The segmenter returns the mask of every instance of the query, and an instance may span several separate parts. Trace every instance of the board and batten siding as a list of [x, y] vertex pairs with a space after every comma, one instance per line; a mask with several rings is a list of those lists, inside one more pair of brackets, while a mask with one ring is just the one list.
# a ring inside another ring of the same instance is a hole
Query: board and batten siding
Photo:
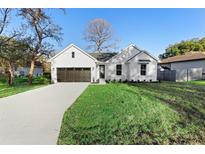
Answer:
[[[129, 72], [129, 80], [138, 81], [136, 80], [143, 81], [151, 81], [149, 80], [156, 81], [157, 79], [157, 61], [153, 58], [147, 54], [143, 52], [140, 53], [129, 61], [129, 70], [132, 70], [130, 71]], [[146, 75], [141, 75], [141, 64], [145, 63], [140, 61], [141, 60], [146, 60], [149, 62], [146, 62]]]
[[[139, 81], [144, 81], [144, 80], [148, 81], [153, 80], [151, 81], [156, 81], [157, 79], [157, 60], [156, 60], [152, 57], [146, 53], [141, 51], [136, 48], [132, 46], [130, 46], [124, 51], [110, 60], [106, 65], [106, 79], [109, 80], [123, 80], [121, 81], [127, 80], [132, 81], [130, 80], [136, 81], [141, 80]], [[141, 66], [139, 60], [147, 60], [151, 61], [147, 63], [147, 71], [145, 76], [140, 75], [140, 68]], [[117, 65], [120, 64], [122, 65], [122, 74], [120, 75], [116, 75], [116, 65]]]
[[[140, 51], [133, 47], [134, 46], [129, 46], [128, 48], [112, 58], [113, 59], [110, 59], [106, 65], [105, 70], [106, 70], [106, 74], [105, 75], [107, 80], [118, 80], [116, 81], [123, 80], [121, 81], [125, 80], [128, 80], [128, 73], [129, 69], [127, 63], [126, 65], [126, 61], [134, 55], [140, 52]], [[116, 65], [117, 65], [120, 64], [122, 65], [122, 75], [116, 75]]]
[[[91, 70], [91, 82], [95, 82], [96, 80], [96, 75], [97, 73], [95, 60], [87, 55], [88, 54], [83, 53], [80, 49], [73, 45], [70, 45], [69, 47], [64, 50], [66, 51], [64, 51], [56, 57], [55, 56], [52, 60], [51, 58], [51, 74], [52, 80], [55, 84], [57, 81], [57, 68], [90, 68]], [[76, 57], [72, 58], [72, 52], [74, 52], [75, 56]]]

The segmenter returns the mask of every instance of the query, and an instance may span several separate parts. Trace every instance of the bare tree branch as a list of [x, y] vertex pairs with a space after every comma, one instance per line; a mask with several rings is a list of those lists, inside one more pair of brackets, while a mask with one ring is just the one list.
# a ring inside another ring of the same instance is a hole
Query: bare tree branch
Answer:
[[0, 20], [0, 33], [1, 35], [7, 25], [8, 23], [8, 17], [11, 11], [11, 9], [7, 8], [4, 8], [0, 9], [0, 17], [1, 15]]
[[116, 42], [111, 42], [113, 38], [113, 30], [111, 24], [106, 21], [103, 19], [95, 19], [91, 21], [88, 24], [84, 33], [84, 39], [87, 41], [93, 43], [87, 47], [91, 48], [89, 49], [94, 49], [95, 51], [100, 52], [103, 50], [107, 50], [111, 49], [117, 45]]

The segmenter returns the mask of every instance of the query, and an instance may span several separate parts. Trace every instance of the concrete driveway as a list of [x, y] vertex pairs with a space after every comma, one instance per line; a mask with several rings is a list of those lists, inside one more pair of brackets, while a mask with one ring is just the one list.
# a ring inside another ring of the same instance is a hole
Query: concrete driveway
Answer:
[[56, 144], [58, 137], [60, 129], [62, 119], [65, 111], [87, 87], [89, 83], [59, 83], [22, 93], [12, 96], [5, 98], [0, 98], [0, 144]]

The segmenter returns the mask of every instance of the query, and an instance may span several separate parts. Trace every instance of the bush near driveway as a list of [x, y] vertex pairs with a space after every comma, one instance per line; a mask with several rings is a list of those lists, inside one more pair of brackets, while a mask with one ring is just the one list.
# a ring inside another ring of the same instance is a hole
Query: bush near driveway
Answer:
[[184, 84], [164, 82], [162, 83], [149, 83], [127, 84], [122, 84], [90, 85], [87, 89], [66, 112], [65, 112], [59, 137], [58, 144], [205, 144], [205, 90], [195, 86]]

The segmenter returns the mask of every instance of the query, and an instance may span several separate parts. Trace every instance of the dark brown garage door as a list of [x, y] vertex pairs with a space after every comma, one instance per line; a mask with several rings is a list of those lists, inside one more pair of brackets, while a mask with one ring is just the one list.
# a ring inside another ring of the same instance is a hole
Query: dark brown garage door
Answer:
[[57, 68], [57, 78], [58, 82], [90, 82], [91, 80], [91, 72], [90, 68]]

